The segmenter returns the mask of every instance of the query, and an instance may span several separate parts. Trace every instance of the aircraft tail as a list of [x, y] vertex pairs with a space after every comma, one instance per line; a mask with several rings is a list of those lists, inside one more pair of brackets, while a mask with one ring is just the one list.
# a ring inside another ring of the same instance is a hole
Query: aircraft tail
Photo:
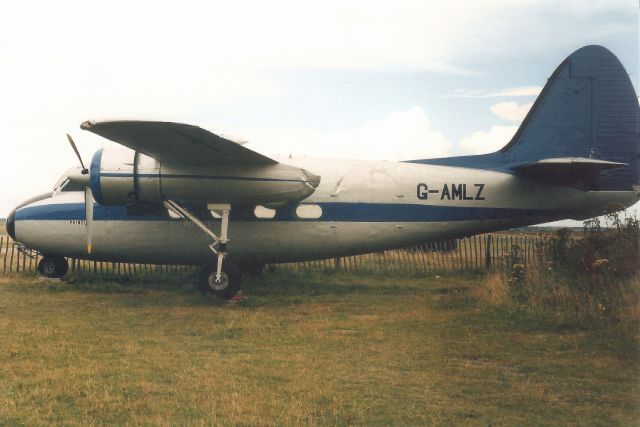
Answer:
[[553, 179], [557, 181], [585, 180], [588, 176], [590, 189], [628, 191], [640, 182], [640, 110], [634, 89], [627, 73], [617, 57], [604, 47], [591, 45], [577, 50], [564, 60], [551, 76], [518, 130], [509, 143], [497, 152], [485, 155], [415, 161], [421, 163], [505, 170], [520, 174]]

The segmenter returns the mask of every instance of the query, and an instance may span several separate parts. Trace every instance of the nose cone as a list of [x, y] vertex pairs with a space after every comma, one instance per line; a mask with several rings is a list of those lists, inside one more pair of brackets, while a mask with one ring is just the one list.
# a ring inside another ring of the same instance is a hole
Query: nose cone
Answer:
[[15, 214], [16, 210], [14, 209], [9, 215], [6, 221], [6, 229], [8, 234], [14, 241], [16, 240], [15, 235]]

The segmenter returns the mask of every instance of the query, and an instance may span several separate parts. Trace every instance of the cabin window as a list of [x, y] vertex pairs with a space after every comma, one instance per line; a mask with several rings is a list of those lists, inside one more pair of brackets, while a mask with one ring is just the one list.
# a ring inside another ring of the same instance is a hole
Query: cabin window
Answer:
[[258, 205], [259, 206], [256, 206], [254, 210], [254, 214], [256, 218], [265, 219], [272, 219], [275, 217], [276, 211], [275, 209], [266, 208], [266, 207]]
[[322, 210], [319, 205], [309, 204], [299, 205], [296, 209], [296, 216], [300, 219], [315, 219], [320, 218], [322, 214]]

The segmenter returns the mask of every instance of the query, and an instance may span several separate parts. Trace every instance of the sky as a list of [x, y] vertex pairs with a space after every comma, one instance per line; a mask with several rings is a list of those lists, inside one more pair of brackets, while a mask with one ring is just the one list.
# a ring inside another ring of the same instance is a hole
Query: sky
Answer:
[[574, 50], [588, 44], [603, 44], [621, 59], [638, 91], [639, 55], [638, 0], [579, 0], [374, 1], [265, 1], [96, 2], [86, 1], [12, 2], [4, 5], [0, 25], [0, 129], [3, 139], [0, 200], [0, 218], [29, 196], [50, 190], [63, 172], [78, 163], [64, 136], [70, 132], [87, 162], [95, 150], [111, 143], [78, 128], [87, 119], [128, 118], [185, 122], [250, 141], [247, 147], [268, 155], [398, 160], [485, 153], [506, 145], [555, 67]]

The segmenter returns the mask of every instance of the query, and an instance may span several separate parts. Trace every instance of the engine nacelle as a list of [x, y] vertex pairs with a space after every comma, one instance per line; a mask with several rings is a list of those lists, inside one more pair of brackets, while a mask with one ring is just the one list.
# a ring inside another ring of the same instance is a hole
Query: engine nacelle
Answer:
[[117, 147], [112, 147], [96, 151], [92, 159], [89, 180], [94, 198], [98, 203], [105, 205], [127, 205], [135, 202], [152, 203], [160, 203], [167, 199], [190, 203], [264, 204], [300, 201], [312, 194], [319, 183], [321, 178], [301, 169], [281, 164], [267, 164], [201, 167], [178, 165], [162, 162], [133, 150]]

